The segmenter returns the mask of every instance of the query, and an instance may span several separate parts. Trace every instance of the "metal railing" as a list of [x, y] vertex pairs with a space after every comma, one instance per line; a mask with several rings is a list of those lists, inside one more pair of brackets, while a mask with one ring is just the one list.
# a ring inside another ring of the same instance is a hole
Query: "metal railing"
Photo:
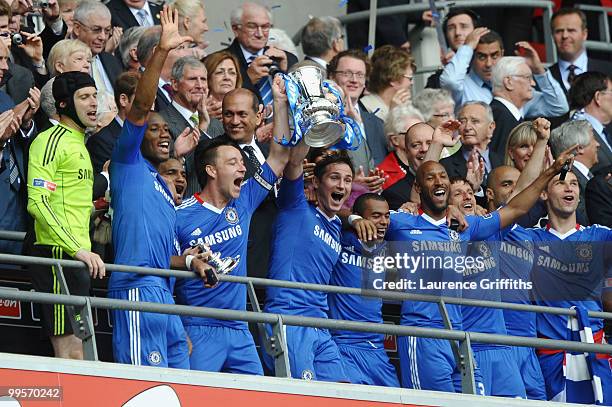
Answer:
[[[559, 315], [576, 316], [575, 310], [558, 308], [447, 297], [443, 297], [292, 282], [288, 281], [226, 275], [219, 275], [219, 281], [247, 284], [253, 311], [244, 311], [120, 300], [104, 298], [69, 295], [63, 276], [63, 268], [86, 268], [82, 262], [70, 260], [61, 260], [5, 254], [0, 254], [0, 263], [24, 265], [52, 265], [57, 267], [62, 294], [53, 294], [0, 289], [0, 299], [36, 302], [49, 304], [60, 303], [66, 305], [69, 313], [80, 313], [80, 319], [70, 318], [75, 334], [83, 340], [85, 358], [97, 361], [97, 353], [91, 308], [134, 310], [138, 311], [212, 318], [224, 320], [239, 320], [257, 324], [266, 351], [274, 357], [276, 376], [291, 377], [284, 325], [387, 334], [391, 335], [424, 337], [450, 340], [457, 365], [462, 373], [462, 391], [467, 394], [475, 394], [474, 365], [471, 342], [503, 345], [566, 350], [580, 352], [612, 353], [612, 346], [605, 344], [589, 344], [578, 342], [489, 334], [453, 330], [445, 304], [453, 304], [549, 313]], [[267, 313], [261, 312], [254, 290], [254, 285], [321, 291], [329, 293], [350, 294], [400, 301], [408, 300], [434, 302], [438, 304], [446, 329], [402, 326]], [[108, 264], [107, 269], [111, 271], [128, 272], [165, 277], [190, 278], [199, 278], [194, 272], [158, 269]], [[590, 317], [612, 319], [612, 313], [600, 312], [589, 312]], [[272, 325], [272, 335], [267, 334], [264, 324]], [[0, 238], [8, 235], [0, 231]]]
[[608, 13], [612, 12], [612, 8], [610, 7], [595, 6], [591, 5], [578, 4], [574, 7], [584, 11], [588, 11], [599, 12], [598, 17], [599, 35], [600, 41], [586, 41], [586, 45], [588, 49], [600, 50], [605, 51], [612, 52], [612, 47], [610, 35], [610, 28], [608, 20]]

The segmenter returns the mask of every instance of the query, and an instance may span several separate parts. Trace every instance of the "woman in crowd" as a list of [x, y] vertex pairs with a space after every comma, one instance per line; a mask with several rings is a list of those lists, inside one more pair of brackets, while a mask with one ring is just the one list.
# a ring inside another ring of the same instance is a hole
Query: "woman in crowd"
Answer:
[[410, 54], [403, 49], [389, 45], [377, 49], [371, 58], [372, 70], [369, 77], [368, 90], [371, 93], [361, 98], [361, 102], [366, 109], [385, 122], [389, 111], [393, 106], [411, 103], [411, 89], [413, 81], [413, 76], [416, 71], [416, 66], [414, 61]]
[[209, 93], [207, 107], [210, 116], [221, 120], [221, 110], [223, 98], [225, 94], [232, 90], [242, 86], [242, 80], [237, 59], [234, 55], [226, 51], [221, 51], [209, 55], [204, 61], [207, 70], [207, 74]]
[[[52, 95], [53, 78], [59, 74], [66, 72], [77, 71], [89, 74], [92, 58], [91, 50], [88, 46], [79, 40], [66, 39], [58, 42], [51, 49], [47, 61], [47, 67], [50, 74], [51, 78], [41, 90], [42, 107], [46, 115], [52, 120], [59, 120], [55, 111], [55, 102]], [[109, 124], [117, 114], [117, 109], [116, 104], [111, 94], [107, 93], [98, 93], [98, 108], [97, 127], [88, 131], [94, 133]]]
[[519, 171], [522, 171], [531, 157], [537, 139], [537, 135], [534, 129], [531, 121], [526, 121], [516, 126], [511, 132], [508, 138], [507, 145], [505, 151], [504, 164], [510, 166], [516, 167]]

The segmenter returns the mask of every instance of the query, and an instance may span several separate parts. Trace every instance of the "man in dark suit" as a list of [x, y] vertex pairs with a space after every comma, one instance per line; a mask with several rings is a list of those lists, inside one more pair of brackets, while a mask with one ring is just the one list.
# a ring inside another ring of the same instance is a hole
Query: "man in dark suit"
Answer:
[[598, 153], [598, 162], [590, 169], [594, 174], [598, 173], [601, 169], [612, 164], [612, 75], [599, 72], [586, 72], [576, 77], [574, 84], [570, 91], [569, 97], [571, 106], [579, 110], [571, 119], [586, 120], [590, 123], [593, 130], [593, 136], [595, 140], [600, 146]]
[[[9, 96], [4, 92], [0, 90], [0, 113], [13, 109], [14, 115], [22, 117], [21, 128], [14, 132], [6, 126], [9, 122], [4, 122], [0, 132], [0, 197], [0, 230], [27, 231], [29, 220], [27, 212], [27, 157], [29, 144], [36, 130], [32, 120], [33, 115], [38, 108], [39, 99], [35, 98], [30, 99], [33, 104], [27, 100], [16, 106]], [[22, 242], [12, 242], [0, 240], [0, 252], [5, 253], [21, 254]], [[0, 42], [0, 82], [8, 69], [7, 62], [9, 52], [4, 44]]]
[[[501, 157], [505, 155], [506, 146], [509, 135], [513, 128], [523, 120], [527, 103], [542, 105], [538, 113], [532, 112], [532, 114], [545, 115], [552, 114], [553, 110], [547, 104], [543, 103], [546, 97], [542, 94], [534, 91], [533, 86], [535, 86], [534, 75], [540, 75], [545, 74], [545, 69], [541, 63], [536, 64], [533, 60], [515, 56], [515, 57], [502, 57], [493, 68], [492, 81], [492, 92], [494, 97], [491, 102], [491, 106], [496, 127], [491, 142], [490, 148]], [[563, 98], [561, 90], [558, 89], [559, 97]], [[564, 100], [565, 109], [567, 113], [567, 104]]]
[[588, 57], [584, 43], [587, 39], [588, 33], [586, 16], [581, 10], [572, 8], [562, 8], [552, 15], [551, 22], [551, 28], [558, 55], [558, 62], [550, 67], [550, 71], [567, 95], [572, 86], [573, 80], [579, 75], [587, 71], [596, 71], [608, 74], [612, 73], [612, 63], [594, 59]]
[[612, 227], [612, 199], [609, 198], [612, 196], [612, 165], [604, 169], [597, 175], [592, 178], [587, 184], [585, 192], [586, 206], [587, 214], [591, 224], [600, 224], [608, 227]]
[[496, 124], [493, 120], [492, 112], [490, 106], [482, 102], [468, 102], [461, 107], [458, 116], [458, 120], [462, 123], [459, 130], [461, 138], [462, 146], [456, 153], [439, 161], [445, 168], [449, 177], [453, 177], [466, 178], [468, 171], [468, 162], [484, 165], [484, 174], [481, 189], [474, 187], [476, 194], [477, 200], [482, 207], [481, 202], [487, 203], [483, 193], [486, 189], [487, 176], [493, 169], [503, 164], [503, 158], [489, 148], [489, 144]]
[[[201, 60], [203, 51], [199, 48], [179, 47], [170, 51], [165, 61], [159, 78], [154, 110], [160, 112], [172, 103], [172, 97], [171, 72], [175, 62], [180, 58], [186, 56], [194, 56]], [[139, 62], [141, 66], [146, 67], [161, 36], [161, 28], [157, 26], [147, 29], [138, 41], [136, 53]]]
[[297, 62], [297, 56], [274, 47], [267, 47], [269, 31], [272, 26], [270, 11], [265, 7], [252, 3], [247, 3], [232, 11], [231, 23], [235, 38], [226, 50], [237, 57], [243, 82], [242, 87], [249, 89], [256, 93], [265, 106], [272, 104], [271, 81], [269, 77], [270, 65], [276, 63], [281, 70], [286, 72], [289, 68]]
[[114, 96], [113, 84], [113, 80], [122, 73], [123, 69], [118, 59], [111, 54], [104, 52], [108, 40], [112, 32], [111, 19], [111, 15], [108, 9], [103, 3], [97, 2], [82, 2], [76, 9], [74, 14], [73, 29], [73, 36], [83, 42], [90, 48], [93, 57], [91, 65], [91, 74], [94, 79], [98, 93], [109, 93]]
[[112, 16], [112, 27], [121, 27], [124, 32], [130, 27], [139, 26], [147, 27], [160, 24], [159, 18], [160, 6], [145, 0], [110, 0], [107, 4]]
[[[170, 105], [160, 112], [168, 125], [169, 130], [174, 141], [187, 128], [199, 128], [201, 133], [200, 138], [214, 138], [224, 133], [221, 123], [215, 119], [210, 119], [206, 111], [205, 102], [208, 93], [207, 72], [203, 63], [194, 57], [188, 56], [177, 60], [172, 68], [171, 81], [173, 100]], [[186, 196], [190, 196], [200, 189], [193, 166], [193, 154], [189, 154], [186, 158], [187, 183]]]
[[549, 143], [554, 157], [557, 157], [560, 153], [574, 145], [578, 145], [574, 152], [575, 156], [572, 171], [575, 175], [579, 184], [579, 197], [580, 201], [576, 213], [578, 223], [585, 226], [590, 225], [589, 219], [586, 212], [585, 200], [586, 202], [585, 192], [588, 181], [593, 178], [593, 174], [590, 170], [598, 163], [598, 151], [600, 144], [595, 140], [591, 126], [587, 120], [573, 120], [565, 123], [552, 131]]
[[327, 66], [331, 59], [345, 48], [344, 36], [342, 33], [342, 26], [339, 20], [334, 17], [326, 16], [324, 17], [313, 17], [304, 27], [301, 33], [301, 44], [305, 56], [304, 60], [313, 61], [322, 69], [325, 77], [327, 77]]

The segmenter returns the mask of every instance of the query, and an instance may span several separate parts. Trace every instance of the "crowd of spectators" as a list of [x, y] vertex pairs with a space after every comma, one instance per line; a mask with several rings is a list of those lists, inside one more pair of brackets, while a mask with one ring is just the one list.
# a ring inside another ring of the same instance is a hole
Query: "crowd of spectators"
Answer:
[[[0, 241], [0, 252], [84, 261], [88, 271], [66, 272], [70, 293], [88, 295], [92, 278], [108, 278], [104, 263], [193, 270], [202, 280], [186, 280], [113, 272], [108, 283], [109, 298], [167, 303], [183, 304], [246, 311], [246, 286], [218, 281], [218, 271], [209, 264], [212, 252], [240, 259], [232, 274], [363, 288], [369, 271], [364, 259], [387, 255], [392, 248], [385, 241], [479, 242], [459, 251], [475, 251], [493, 259], [475, 272], [438, 271], [444, 281], [517, 278], [563, 292], [577, 283], [572, 272], [559, 273], [535, 260], [537, 249], [527, 241], [583, 242], [612, 241], [612, 63], [592, 58], [586, 49], [587, 17], [577, 8], [559, 8], [549, 23], [559, 62], [548, 66], [531, 43], [517, 36], [498, 19], [484, 19], [472, 10], [452, 8], [442, 23], [449, 49], [421, 92], [412, 87], [418, 68], [404, 32], [367, 55], [358, 29], [348, 43], [339, 19], [328, 16], [312, 17], [301, 30], [302, 62], [275, 34], [272, 46], [273, 15], [267, 7], [247, 1], [227, 14], [235, 39], [226, 49], [206, 55], [207, 11], [202, 0], [171, 0], [162, 6], [147, 0], [49, 0], [34, 6], [30, 0], [0, 1], [0, 230], [28, 232], [24, 242]], [[461, 371], [448, 340], [406, 337], [399, 338], [400, 375], [388, 361], [382, 335], [291, 326], [285, 332], [292, 376], [298, 378], [461, 392]], [[115, 310], [113, 314], [113, 350], [116, 362], [262, 375], [274, 371], [273, 357], [259, 353], [246, 323]], [[587, 359], [587, 373], [573, 375], [566, 352], [474, 344], [476, 392], [487, 395], [612, 404], [612, 374], [609, 354]], [[307, 147], [303, 142], [291, 148], [276, 142], [291, 135], [288, 100], [282, 75], [307, 65], [316, 66], [341, 92], [345, 114], [356, 121], [363, 141], [351, 151]], [[382, 301], [354, 296], [268, 288], [264, 310], [275, 313], [382, 323]], [[568, 317], [448, 305], [448, 317], [453, 328], [494, 334], [567, 339]], [[610, 252], [602, 251], [603, 267], [589, 271], [597, 283], [588, 299], [512, 297], [499, 288], [475, 298], [610, 311]], [[70, 318], [79, 318], [60, 304], [42, 306], [42, 324], [57, 357], [83, 358], [82, 344], [72, 331]], [[400, 324], [448, 329], [436, 304], [404, 300]], [[29, 269], [35, 290], [60, 294], [56, 267], [34, 266]], [[594, 342], [605, 343], [602, 320], [586, 320]], [[518, 260], [504, 254], [508, 244], [529, 254]], [[416, 250], [432, 256], [453, 246], [434, 245]], [[44, 27], [38, 34], [32, 31], [32, 13], [42, 17]], [[432, 14], [426, 11], [415, 24], [432, 24]], [[349, 7], [358, 10], [363, 2], [349, 1]], [[575, 391], [584, 384], [594, 392]]]

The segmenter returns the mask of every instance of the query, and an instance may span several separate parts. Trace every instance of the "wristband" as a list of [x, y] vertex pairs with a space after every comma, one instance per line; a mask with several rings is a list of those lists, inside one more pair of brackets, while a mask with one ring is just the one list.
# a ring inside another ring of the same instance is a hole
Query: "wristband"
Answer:
[[40, 64], [33, 62], [32, 63], [33, 67], [37, 69], [41, 69], [45, 67], [45, 63], [44, 58]]
[[360, 215], [353, 214], [348, 217], [348, 222], [350, 226], [353, 226], [353, 224], [356, 220], [363, 219]]
[[191, 270], [191, 264], [195, 256], [191, 255], [187, 255], [185, 259], [185, 264], [187, 269], [190, 270]]

